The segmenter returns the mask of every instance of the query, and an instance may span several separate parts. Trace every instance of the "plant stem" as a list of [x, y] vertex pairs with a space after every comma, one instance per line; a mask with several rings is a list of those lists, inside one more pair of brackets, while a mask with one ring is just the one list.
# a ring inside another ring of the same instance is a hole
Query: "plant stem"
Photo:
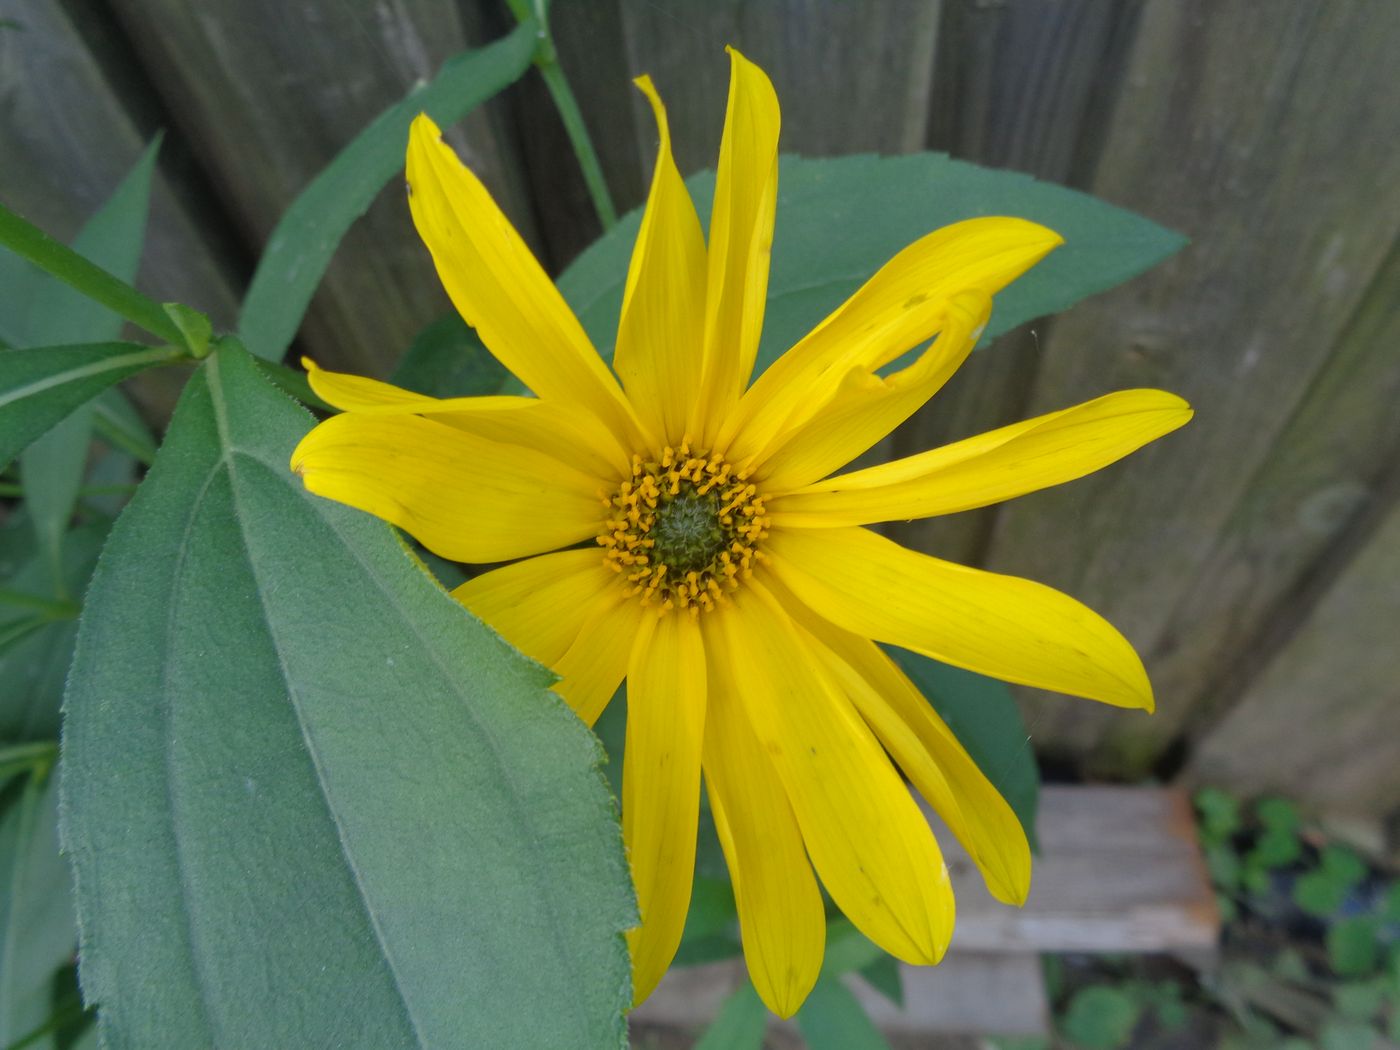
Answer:
[[591, 199], [604, 231], [610, 230], [617, 222], [617, 214], [604, 177], [599, 160], [576, 100], [560, 64], [547, 19], [547, 5], [540, 0], [507, 0], [508, 5], [519, 23], [534, 19], [539, 27], [539, 42], [536, 49], [535, 62], [558, 111], [581, 169]]
[[73, 619], [81, 613], [81, 607], [72, 601], [48, 598], [19, 591], [6, 587], [0, 587], [0, 605], [5, 605], [33, 609], [43, 614], [50, 620]]
[[186, 338], [161, 305], [53, 238], [0, 203], [0, 243], [45, 271], [69, 284], [76, 290], [172, 345], [183, 348], [187, 345]]

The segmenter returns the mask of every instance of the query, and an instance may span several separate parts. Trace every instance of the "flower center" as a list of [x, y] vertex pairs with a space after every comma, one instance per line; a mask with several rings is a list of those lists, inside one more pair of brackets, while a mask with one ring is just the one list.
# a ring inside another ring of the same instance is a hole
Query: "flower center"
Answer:
[[626, 577], [630, 594], [640, 595], [643, 605], [658, 601], [665, 608], [711, 609], [752, 572], [753, 563], [763, 556], [757, 545], [767, 535], [768, 523], [757, 488], [718, 455], [696, 455], [683, 443], [678, 450], [667, 446], [653, 461], [634, 455], [632, 475], [606, 503], [612, 513], [597, 538], [610, 568]]

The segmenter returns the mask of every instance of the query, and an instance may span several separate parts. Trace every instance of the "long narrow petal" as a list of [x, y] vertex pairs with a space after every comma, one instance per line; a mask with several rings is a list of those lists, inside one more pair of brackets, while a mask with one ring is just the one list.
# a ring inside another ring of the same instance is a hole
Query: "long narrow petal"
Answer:
[[642, 923], [627, 934], [633, 965], [634, 1003], [645, 1000], [668, 968], [679, 944], [690, 900], [696, 843], [706, 698], [705, 655], [699, 627], [692, 617], [680, 613], [646, 618], [633, 646], [628, 672], [628, 711], [623, 779], [623, 824]]
[[759, 377], [744, 395], [721, 429], [718, 444], [734, 463], [757, 453], [781, 430], [790, 428], [824, 403], [853, 367], [875, 370], [930, 338], [944, 317], [947, 300], [955, 293], [969, 291], [991, 296], [1035, 264], [1063, 240], [1051, 230], [1022, 219], [991, 217], [959, 222], [929, 234], [900, 251], [843, 304]]
[[677, 446], [686, 435], [687, 418], [700, 384], [705, 303], [705, 246], [702, 230], [691, 199], [672, 158], [670, 134], [665, 109], [648, 76], [635, 81], [652, 106], [660, 137], [654, 176], [628, 272], [613, 363], [631, 401], [653, 437]]
[[1143, 389], [1122, 391], [896, 461], [832, 478], [769, 500], [770, 516], [776, 525], [831, 527], [927, 517], [978, 508], [1088, 475], [1187, 423], [1193, 412], [1183, 399], [1163, 391]]
[[1152, 709], [1152, 691], [1142, 664], [1129, 642], [1103, 618], [1072, 598], [1037, 582], [960, 566], [908, 550], [864, 528], [825, 529], [775, 529], [767, 541], [770, 566], [784, 584], [819, 615], [856, 634], [923, 653], [950, 664], [1010, 681], [1097, 700], [1116, 706]]
[[704, 350], [705, 368], [701, 396], [697, 398], [689, 429], [707, 449], [713, 443], [719, 423], [730, 412], [750, 380], [763, 323], [777, 192], [780, 113], [777, 95], [765, 73], [730, 46], [731, 78], [709, 228], [708, 269]]
[[348, 413], [328, 418], [312, 430], [294, 451], [291, 464], [309, 491], [367, 511], [404, 529], [434, 552], [449, 559], [480, 563], [518, 558], [561, 547], [597, 535], [605, 513], [597, 480], [535, 450], [494, 442], [419, 416]]
[[862, 367], [853, 368], [820, 411], [796, 427], [781, 434], [752, 462], [765, 489], [779, 492], [817, 480], [859, 456], [914, 413], [938, 391], [971, 352], [991, 313], [991, 300], [981, 293], [959, 293], [948, 303], [947, 316], [937, 341], [912, 364], [886, 379]]
[[918, 790], [936, 810], [978, 866], [991, 893], [1006, 904], [1024, 904], [1030, 887], [1031, 855], [1026, 834], [1017, 816], [919, 690], [885, 653], [867, 639], [848, 633], [807, 611], [798, 621], [826, 646], [822, 654], [863, 717]]
[[735, 892], [747, 969], [758, 994], [771, 1011], [784, 1019], [796, 1012], [819, 976], [824, 951], [825, 923], [822, 900], [790, 802], [767, 753], [760, 746], [743, 709], [731, 657], [716, 620], [725, 610], [704, 619], [709, 684], [704, 755], [705, 780], [717, 829]]
[[577, 549], [551, 553], [524, 560], [479, 575], [453, 590], [453, 596], [515, 647], [546, 666], [555, 667], [574, 642], [595, 611], [600, 598], [623, 593], [597, 550]]
[[887, 951], [908, 962], [927, 964], [938, 962], [946, 948], [953, 926], [953, 900], [947, 872], [934, 837], [914, 800], [876, 740], [812, 650], [812, 645], [756, 580], [748, 580], [720, 619], [734, 666], [743, 676], [740, 694], [754, 732], [771, 759], [790, 800], [812, 862], [833, 900], [864, 934]]
[[582, 471], [610, 479], [626, 477], [630, 470], [630, 455], [607, 428], [603, 427], [590, 412], [571, 403], [516, 396], [487, 396], [434, 398], [365, 377], [323, 370], [308, 358], [301, 359], [310, 384], [317, 396], [343, 411], [423, 415], [492, 440], [538, 449]]
[[606, 587], [572, 645], [552, 666], [562, 678], [553, 688], [590, 728], [603, 712], [625, 677], [633, 644], [641, 625], [642, 617], [653, 615], [636, 600], [630, 600], [621, 586]]
[[467, 323], [474, 327], [491, 353], [541, 398], [579, 401], [624, 443], [631, 446], [636, 436], [636, 423], [626, 399], [557, 289], [477, 177], [461, 163], [429, 116], [419, 115], [412, 124], [406, 165], [410, 208], [417, 229], [431, 253], [444, 288]]

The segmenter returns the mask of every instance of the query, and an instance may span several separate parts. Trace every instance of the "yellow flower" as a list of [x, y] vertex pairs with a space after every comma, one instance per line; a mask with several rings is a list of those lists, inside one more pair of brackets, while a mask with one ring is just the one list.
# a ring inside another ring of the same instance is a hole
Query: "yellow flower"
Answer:
[[[406, 163], [412, 215], [452, 301], [491, 352], [537, 396], [436, 399], [308, 365], [315, 392], [342, 411], [306, 436], [291, 460], [309, 490], [386, 518], [444, 557], [471, 563], [513, 561], [457, 588], [455, 596], [514, 645], [560, 674], [557, 691], [590, 726], [625, 678], [629, 693], [621, 816], [643, 923], [629, 934], [638, 1003], [652, 991], [676, 952], [690, 897], [702, 774], [735, 889], [749, 975], [773, 1012], [791, 1016], [814, 985], [823, 953], [825, 922], [816, 876], [849, 919], [880, 947], [911, 963], [937, 963], [951, 938], [955, 906], [938, 844], [899, 774], [901, 769], [968, 849], [996, 898], [1019, 905], [1028, 893], [1031, 857], [1018, 819], [914, 686], [874, 642], [888, 642], [973, 671], [1126, 707], [1152, 708], [1150, 684], [1130, 643], [1093, 611], [1044, 585], [948, 563], [901, 547], [864, 526], [977, 508], [1090, 473], [1184, 423], [1192, 412], [1177, 396], [1147, 389], [1121, 392], [888, 464], [831, 476], [916, 411], [966, 358], [987, 321], [993, 295], [1062, 242], [1053, 231], [1017, 218], [977, 218], [930, 233], [898, 253], [855, 294], [750, 385], [763, 317], [777, 183], [778, 103], [767, 76], [735, 51], [708, 243], [671, 155], [665, 111], [648, 78], [639, 79], [660, 128], [659, 154], [625, 289], [612, 374], [519, 235], [425, 115], [414, 122]], [[933, 338], [912, 364], [885, 378], [877, 370]]]

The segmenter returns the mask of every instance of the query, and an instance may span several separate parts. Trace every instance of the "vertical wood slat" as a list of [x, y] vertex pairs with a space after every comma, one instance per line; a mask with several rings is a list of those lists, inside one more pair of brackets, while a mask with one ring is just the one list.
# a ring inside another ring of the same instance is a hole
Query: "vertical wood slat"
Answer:
[[[1219, 534], [1168, 623], [1155, 662], [1155, 683], [1162, 695], [1179, 699], [1146, 724], [1137, 721], [1137, 732], [1152, 731], [1146, 738], [1111, 733], [1108, 746], [1125, 754], [1155, 754], [1179, 732], [1195, 740], [1207, 735], [1222, 710], [1235, 702], [1266, 658], [1273, 638], [1305, 609], [1308, 592], [1327, 585], [1327, 578], [1350, 570], [1345, 564], [1353, 554], [1348, 538], [1383, 501], [1383, 474], [1400, 456], [1400, 315], [1400, 246], [1398, 242], [1371, 284], [1361, 306]], [[1370, 747], [1389, 750], [1387, 738], [1376, 737]], [[1339, 654], [1327, 663], [1345, 671]]]
[[1400, 762], [1396, 761], [1395, 744], [1400, 738], [1400, 688], [1395, 671], [1397, 626], [1400, 622], [1400, 501], [1394, 500], [1368, 540], [1288, 642], [1254, 680], [1220, 726], [1206, 738], [1187, 772], [1195, 782], [1218, 783], [1247, 794], [1274, 791], [1304, 798], [1313, 805], [1336, 813], [1375, 817], [1400, 807]]
[[[425, 0], [390, 0], [370, 6], [349, 0], [312, 4], [285, 4], [277, 0], [114, 0], [114, 8], [138, 49], [156, 85], [251, 245], [258, 251], [295, 195], [371, 120], [468, 43], [455, 8]], [[303, 332], [304, 347], [327, 365], [383, 376], [421, 326], [450, 308], [413, 229], [401, 185], [392, 182], [344, 239], [311, 306]], [[526, 234], [532, 231], [529, 208], [520, 196], [514, 156], [498, 142], [486, 115], [479, 110], [468, 117], [454, 142]]]
[[[56, 237], [67, 242], [110, 195], [146, 147], [152, 129], [137, 103], [108, 80], [102, 60], [130, 61], [128, 54], [97, 55], [67, 11], [56, 2], [0, 9], [15, 25], [0, 30], [0, 192], [6, 204]], [[230, 245], [219, 240], [192, 209], [168, 163], [172, 143], [166, 142], [153, 186], [150, 217], [137, 285], [160, 301], [184, 301], [208, 312], [219, 324], [230, 324], [236, 312], [237, 268]], [[175, 374], [160, 369], [141, 378], [129, 388], [155, 417], [168, 414], [178, 388]]]
[[[1135, 386], [1158, 386], [1181, 393], [1198, 408], [1194, 424], [1126, 462], [1086, 480], [1009, 504], [998, 517], [989, 560], [996, 569], [1044, 580], [1084, 600], [1118, 625], [1155, 666], [1172, 615], [1301, 397], [1353, 313], [1400, 229], [1400, 198], [1375, 192], [1400, 180], [1400, 144], [1384, 119], [1400, 105], [1389, 40], [1400, 30], [1400, 8], [1362, 2], [1254, 4], [1167, 1], [1147, 5], [1092, 191], [1193, 236], [1194, 244], [1159, 270], [1059, 317], [1044, 352], [1033, 398], [1035, 412], [1062, 407], [1090, 393]], [[1083, 755], [1120, 719], [1142, 718], [1056, 697], [1030, 701], [1032, 733], [1052, 752]], [[1098, 757], [1118, 773], [1132, 756], [1107, 751]], [[1190, 702], [1190, 698], [1162, 695], [1164, 708]]]
[[[1049, 181], [1073, 184], [1107, 118], [1100, 101], [1115, 93], [1123, 55], [1131, 40], [1141, 6], [1140, 2], [1106, 4], [1091, 0], [1031, 0], [1009, 5], [988, 5], [972, 0], [949, 0], [944, 6], [930, 110], [928, 146], [976, 163], [1019, 170]], [[1046, 322], [1021, 327], [974, 355], [929, 404], [894, 436], [894, 455], [908, 455], [1018, 420], [1029, 397]], [[995, 508], [893, 526], [890, 533], [911, 547], [964, 563], [977, 562], [995, 514]]]

